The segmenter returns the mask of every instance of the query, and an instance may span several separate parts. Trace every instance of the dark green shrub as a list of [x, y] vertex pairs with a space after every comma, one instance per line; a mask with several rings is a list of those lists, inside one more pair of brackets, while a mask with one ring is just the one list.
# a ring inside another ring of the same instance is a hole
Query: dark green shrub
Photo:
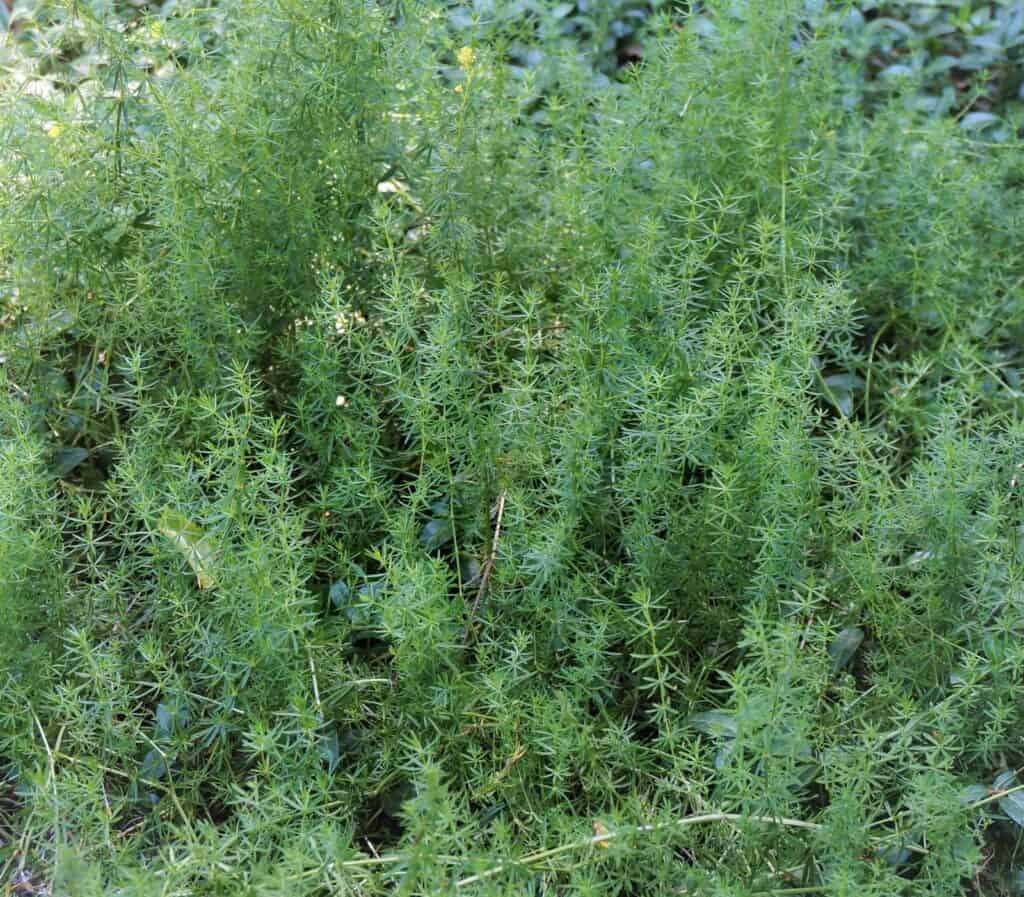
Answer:
[[805, 5], [812, 20], [829, 20], [840, 24], [844, 57], [854, 63], [851, 96], [863, 92], [870, 96], [887, 95], [900, 82], [915, 88], [908, 92], [907, 104], [930, 116], [954, 115], [965, 130], [1004, 140], [1019, 127], [1024, 87], [1021, 64], [1024, 41], [1024, 8], [1018, 0], [945, 3], [904, 0], [834, 4], [811, 0]]
[[78, 25], [101, 57], [94, 79], [68, 95], [9, 89], [4, 97], [0, 203], [3, 380], [2, 699], [0, 761], [11, 790], [2, 825], [7, 878], [45, 877], [58, 893], [920, 894], [1012, 893], [1022, 809], [1013, 770], [1022, 764], [1019, 374], [1024, 266], [1014, 249], [1022, 218], [1020, 154], [966, 139], [954, 123], [909, 119], [900, 99], [865, 121], [847, 106], [830, 36], [793, 42], [801, 17], [780, 0], [694, 33], [654, 20], [640, 65], [602, 82], [568, 50], [551, 53], [543, 82], [506, 64], [509, 32], [484, 30], [460, 47], [444, 7], [337, 0], [241, 0], [220, 7], [221, 39], [205, 44], [206, 20], [184, 15], [118, 32], [87, 16]]

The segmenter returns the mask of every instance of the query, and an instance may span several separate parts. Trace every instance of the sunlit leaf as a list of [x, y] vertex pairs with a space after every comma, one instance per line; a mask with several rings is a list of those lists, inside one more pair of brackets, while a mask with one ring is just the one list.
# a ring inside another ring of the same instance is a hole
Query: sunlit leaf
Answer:
[[168, 509], [161, 515], [159, 530], [185, 558], [195, 574], [200, 588], [209, 588], [213, 583], [211, 568], [215, 553], [205, 534], [198, 526], [179, 513]]

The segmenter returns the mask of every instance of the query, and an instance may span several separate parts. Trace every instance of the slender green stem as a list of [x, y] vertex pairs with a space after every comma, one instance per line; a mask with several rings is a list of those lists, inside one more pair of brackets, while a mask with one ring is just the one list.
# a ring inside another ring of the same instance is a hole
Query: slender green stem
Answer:
[[685, 817], [670, 822], [629, 827], [601, 833], [572, 842], [532, 853], [517, 860], [504, 862], [484, 871], [460, 880], [455, 884], [461, 888], [501, 874], [515, 867], [529, 867], [563, 854], [605, 844], [622, 837], [721, 822], [758, 823], [820, 832], [822, 825], [790, 818], [717, 812]]

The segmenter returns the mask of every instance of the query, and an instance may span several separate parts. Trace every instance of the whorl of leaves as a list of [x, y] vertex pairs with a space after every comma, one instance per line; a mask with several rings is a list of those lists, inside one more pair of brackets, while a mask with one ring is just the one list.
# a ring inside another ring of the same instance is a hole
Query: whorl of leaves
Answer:
[[70, 894], [851, 894], [1013, 893], [1021, 818], [1016, 771], [1024, 764], [1021, 367], [1024, 342], [1024, 162], [1017, 146], [971, 138], [955, 120], [908, 112], [901, 95], [864, 116], [849, 104], [835, 33], [809, 34], [789, 3], [708, 5], [714, 27], [682, 28], [669, 16], [651, 18], [641, 62], [599, 79], [577, 50], [553, 38], [540, 72], [509, 64], [515, 26], [453, 32], [446, 8], [349, 0], [237, 0], [116, 30], [81, 6], [75, 26], [92, 49], [92, 75], [68, 91], [24, 80], [4, 91], [0, 113], [0, 613], [0, 878]]

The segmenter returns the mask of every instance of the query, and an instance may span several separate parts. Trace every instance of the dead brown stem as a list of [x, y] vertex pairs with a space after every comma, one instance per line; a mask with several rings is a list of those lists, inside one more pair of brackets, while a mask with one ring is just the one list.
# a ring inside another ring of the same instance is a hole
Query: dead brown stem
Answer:
[[489, 552], [482, 571], [479, 586], [470, 612], [464, 639], [464, 643], [468, 643], [471, 639], [475, 628], [476, 615], [489, 583], [496, 561], [507, 492], [502, 491], [498, 498], [495, 513], [496, 521]]

